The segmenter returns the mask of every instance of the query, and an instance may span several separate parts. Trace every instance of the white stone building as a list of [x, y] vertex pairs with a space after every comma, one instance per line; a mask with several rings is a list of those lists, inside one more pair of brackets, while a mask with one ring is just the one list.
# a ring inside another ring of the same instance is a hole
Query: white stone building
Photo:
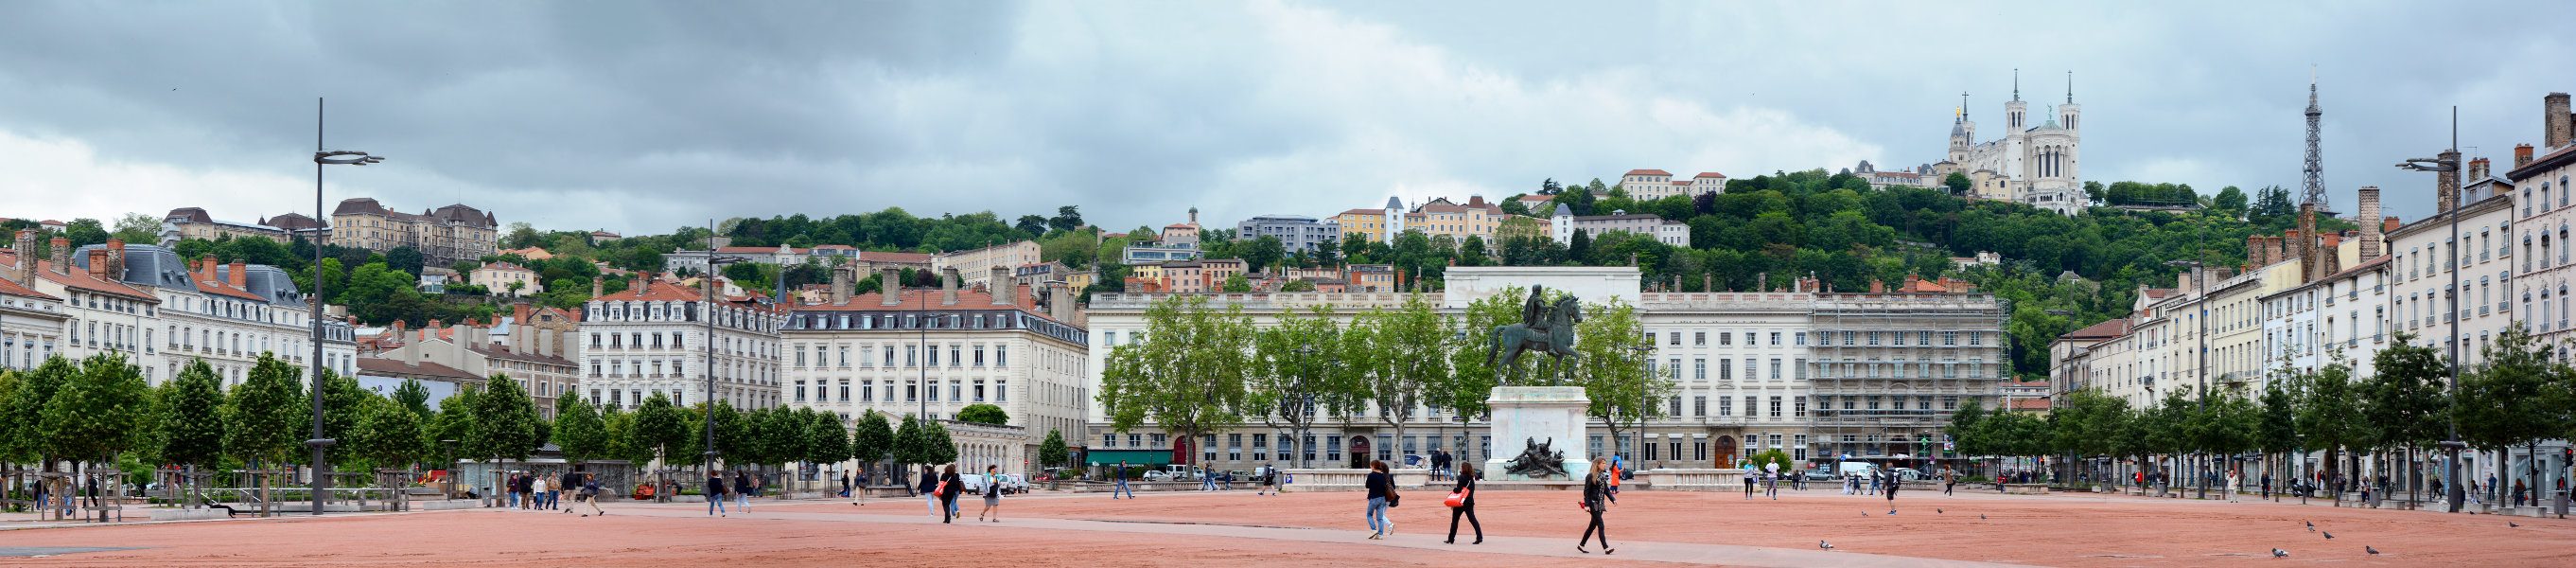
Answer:
[[1584, 233], [1591, 240], [1598, 240], [1603, 232], [1618, 231], [1648, 236], [1665, 245], [1684, 247], [1689, 245], [1689, 226], [1683, 222], [1667, 220], [1653, 214], [1631, 214], [1622, 210], [1606, 215], [1574, 216], [1567, 208], [1559, 207], [1548, 225], [1553, 237], [1560, 244], [1569, 243], [1576, 232]]
[[68, 317], [64, 298], [37, 291], [31, 284], [37, 270], [33, 255], [20, 253], [32, 249], [36, 230], [20, 230], [17, 241], [19, 248], [0, 251], [0, 369], [28, 369], [39, 365], [61, 346]]
[[978, 429], [979, 437], [969, 441], [953, 422], [950, 433], [960, 445], [960, 462], [980, 471], [983, 464], [999, 464], [1006, 473], [1025, 474], [1031, 472], [1024, 460], [1050, 431], [1060, 431], [1070, 445], [1082, 437], [1090, 396], [1082, 381], [1090, 362], [1087, 333], [1071, 321], [1072, 294], [1060, 286], [1051, 288], [1045, 301], [1061, 310], [1040, 309], [1041, 294], [1022, 293], [1007, 269], [995, 265], [985, 279], [998, 285], [984, 290], [961, 289], [957, 273], [944, 273], [942, 289], [901, 290], [893, 278], [883, 278], [880, 292], [857, 294], [850, 287], [858, 275], [847, 269], [835, 270], [831, 295], [822, 302], [793, 306], [783, 328], [786, 404], [836, 413], [846, 421], [874, 409], [895, 421], [927, 412], [933, 419], [954, 420], [961, 409], [974, 404], [998, 405], [1010, 418], [1007, 426]]
[[[736, 295], [711, 303], [702, 290], [643, 276], [617, 294], [596, 294], [584, 307], [579, 329], [584, 340], [579, 349], [585, 368], [579, 383], [594, 404], [630, 409], [656, 392], [682, 406], [708, 400], [709, 374], [714, 377], [713, 396], [738, 409], [768, 408], [780, 404], [779, 331], [785, 320], [783, 310]], [[711, 347], [715, 364], [708, 367]]]
[[1617, 185], [1633, 199], [1643, 201], [1675, 196], [1694, 197], [1703, 194], [1723, 193], [1727, 177], [1715, 172], [1702, 172], [1689, 179], [1675, 181], [1669, 172], [1656, 169], [1635, 169], [1622, 175]]
[[[496, 296], [521, 297], [542, 293], [545, 289], [536, 271], [507, 261], [481, 265], [469, 274], [470, 283], [484, 288], [488, 294]], [[516, 289], [511, 288], [513, 284], [519, 285]]]
[[1967, 117], [1965, 93], [1950, 134], [1947, 160], [1935, 163], [1932, 173], [1936, 180], [1954, 172], [1967, 174], [1973, 179], [1988, 175], [2001, 186], [1999, 194], [2010, 195], [2011, 200], [2068, 215], [2084, 208], [2088, 202], [2080, 179], [2080, 108], [2071, 98], [2071, 79], [2065, 103], [2037, 117], [2045, 122], [2032, 122], [2026, 103], [2020, 99], [2016, 78], [2013, 98], [2005, 104], [2005, 137], [1984, 142], [1975, 142], [1976, 123]]
[[[1761, 450], [1779, 449], [1801, 460], [1844, 454], [1885, 459], [1918, 452], [1927, 436], [1936, 447], [1948, 414], [1970, 399], [1992, 406], [2006, 365], [2002, 306], [1991, 296], [1969, 292], [1934, 292], [1939, 286], [1919, 282], [1891, 293], [1829, 294], [1806, 282], [1784, 292], [1716, 293], [1646, 293], [1634, 267], [1452, 267], [1443, 292], [1418, 295], [1444, 314], [1457, 315], [1478, 299], [1536, 284], [1598, 303], [1614, 298], [1637, 307], [1642, 326], [1654, 344], [1651, 367], [1675, 380], [1678, 391], [1657, 402], [1667, 417], [1649, 421], [1641, 439], [1634, 429], [1623, 430], [1624, 450], [1640, 467], [1724, 467]], [[1416, 409], [1401, 438], [1369, 411], [1349, 423], [1324, 415], [1308, 441], [1258, 423], [1183, 446], [1150, 426], [1123, 433], [1110, 431], [1096, 404], [1089, 412], [1091, 435], [1081, 442], [1096, 462], [1127, 458], [1155, 464], [1181, 449], [1219, 470], [1246, 470], [1264, 464], [1291, 465], [1291, 457], [1309, 457], [1318, 464], [1342, 464], [1356, 458], [1396, 460], [1438, 448], [1455, 452], [1462, 462], [1480, 462], [1498, 451], [1481, 421], [1462, 422], [1431, 407]], [[1258, 326], [1274, 325], [1281, 313], [1327, 305], [1342, 322], [1365, 311], [1402, 308], [1408, 293], [1253, 293], [1206, 295], [1212, 308], [1241, 306]], [[1097, 342], [1084, 386], [1096, 393], [1103, 360], [1114, 346], [1137, 341], [1144, 328], [1143, 311], [1169, 294], [1098, 294], [1090, 305], [1090, 330]], [[1586, 446], [1600, 456], [1609, 451], [1608, 431], [1595, 422]]]

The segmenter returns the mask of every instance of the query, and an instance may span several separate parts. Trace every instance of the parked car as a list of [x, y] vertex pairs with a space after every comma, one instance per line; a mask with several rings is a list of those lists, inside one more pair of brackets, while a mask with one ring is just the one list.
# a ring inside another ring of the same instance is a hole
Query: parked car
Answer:
[[1828, 482], [1836, 480], [1836, 476], [1831, 472], [1823, 470], [1804, 470], [1798, 474], [1804, 481], [1819, 481]]
[[1925, 474], [1912, 468], [1895, 468], [1893, 471], [1901, 481], [1915, 481], [1925, 479]]

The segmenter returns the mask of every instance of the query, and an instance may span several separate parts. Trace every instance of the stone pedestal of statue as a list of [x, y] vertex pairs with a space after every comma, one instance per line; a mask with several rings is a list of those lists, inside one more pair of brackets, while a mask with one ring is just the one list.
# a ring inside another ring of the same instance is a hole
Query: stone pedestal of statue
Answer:
[[[1588, 401], [1583, 388], [1567, 386], [1506, 386], [1493, 389], [1487, 402], [1491, 418], [1491, 454], [1485, 462], [1483, 469], [1487, 486], [1496, 489], [1553, 489], [1578, 488], [1590, 465], [1586, 434]], [[1547, 444], [1552, 451], [1564, 455], [1560, 462], [1567, 475], [1539, 477], [1510, 473], [1509, 467], [1531, 442]]]

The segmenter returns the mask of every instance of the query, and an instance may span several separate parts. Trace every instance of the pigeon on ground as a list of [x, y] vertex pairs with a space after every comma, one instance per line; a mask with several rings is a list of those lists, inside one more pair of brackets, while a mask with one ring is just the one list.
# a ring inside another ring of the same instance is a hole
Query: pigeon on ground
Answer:
[[2368, 555], [2377, 555], [2381, 554], [2379, 551], [2372, 547], [2366, 545], [2365, 549]]
[[2278, 548], [2275, 548], [2270, 550], [2273, 558], [2285, 558], [2289, 556], [2289, 552]]
[[1944, 512], [1941, 508], [1936, 508], [1936, 514], [1943, 514]]
[[1897, 510], [1891, 509], [1888, 513], [1888, 515], [1893, 515], [1897, 514]]
[[1825, 549], [1829, 550], [1835, 547], [1828, 542], [1820, 540], [1819, 545], [1820, 549]]
[[2508, 526], [2512, 528], [2518, 528], [2519, 524], [2509, 521]]
[[1987, 516], [1983, 514], [1979, 514], [1980, 521], [1981, 520], [1987, 520]]
[[2336, 538], [2329, 532], [2325, 532], [2321, 534], [2323, 534], [2326, 539], [2331, 539]]
[[2315, 526], [2310, 522], [2303, 521], [2306, 525], [2307, 529], [2311, 532], [2316, 532]]

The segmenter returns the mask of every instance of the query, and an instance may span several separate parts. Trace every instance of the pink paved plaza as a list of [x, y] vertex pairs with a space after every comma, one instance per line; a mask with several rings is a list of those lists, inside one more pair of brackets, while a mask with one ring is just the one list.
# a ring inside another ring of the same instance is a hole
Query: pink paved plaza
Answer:
[[[1748, 502], [1738, 493], [1628, 492], [1607, 517], [1616, 556], [1577, 553], [1572, 543], [1585, 521], [1569, 492], [1489, 492], [1478, 496], [1487, 537], [1483, 545], [1443, 544], [1449, 514], [1436, 490], [1409, 491], [1390, 540], [1365, 540], [1360, 494], [1146, 493], [1142, 499], [1112, 500], [1102, 494], [1043, 494], [1005, 499], [1003, 522], [971, 522], [981, 502], [960, 503], [966, 516], [950, 526], [936, 523], [921, 500], [755, 502], [752, 513], [709, 519], [701, 505], [612, 502], [605, 518], [504, 509], [10, 530], [0, 533], [0, 554], [12, 547], [136, 547], [0, 561], [8, 565], [365, 566], [981, 565], [1000, 566], [1532, 566], [1648, 563], [1735, 566], [2195, 566], [2271, 563], [2431, 566], [2576, 566], [2576, 521], [2247, 502], [2185, 501], [2082, 495], [2014, 496], [1904, 492], [1891, 516], [1885, 500], [1818, 489]], [[2288, 559], [2269, 558], [2272, 547], [2290, 551]]]

